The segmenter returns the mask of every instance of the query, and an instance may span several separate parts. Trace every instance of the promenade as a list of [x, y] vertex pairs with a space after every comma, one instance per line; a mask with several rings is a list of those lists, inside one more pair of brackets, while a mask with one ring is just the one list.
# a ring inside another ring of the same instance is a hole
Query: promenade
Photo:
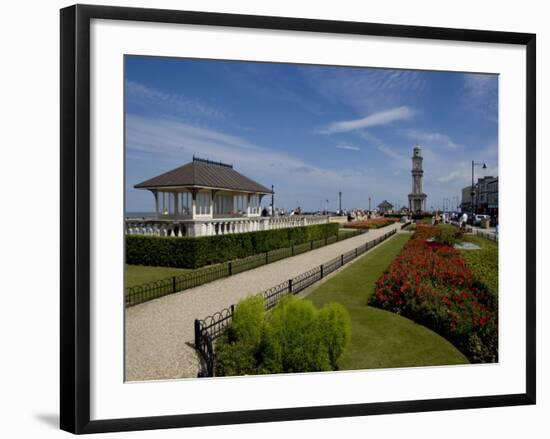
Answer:
[[299, 255], [281, 260], [267, 265], [190, 289], [125, 309], [125, 380], [136, 381], [196, 377], [201, 363], [193, 346], [194, 328], [193, 324], [195, 319], [204, 317], [229, 306], [250, 295], [258, 293], [322, 264], [339, 255], [377, 238], [390, 230], [399, 228], [401, 224], [397, 223]]

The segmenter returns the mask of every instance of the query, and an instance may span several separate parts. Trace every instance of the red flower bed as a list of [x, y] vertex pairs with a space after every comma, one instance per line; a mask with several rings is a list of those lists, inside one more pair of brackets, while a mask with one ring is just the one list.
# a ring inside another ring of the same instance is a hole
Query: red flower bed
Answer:
[[363, 221], [359, 221], [343, 225], [345, 228], [362, 229], [375, 229], [380, 228], [399, 221], [399, 218], [377, 218]]
[[403, 315], [430, 328], [446, 338], [454, 344], [473, 362], [496, 362], [498, 357], [498, 329], [496, 300], [481, 283], [476, 280], [458, 251], [452, 247], [438, 242], [426, 240], [439, 236], [437, 227], [419, 225], [415, 234], [386, 271], [377, 281], [375, 293], [368, 302], [371, 305]]

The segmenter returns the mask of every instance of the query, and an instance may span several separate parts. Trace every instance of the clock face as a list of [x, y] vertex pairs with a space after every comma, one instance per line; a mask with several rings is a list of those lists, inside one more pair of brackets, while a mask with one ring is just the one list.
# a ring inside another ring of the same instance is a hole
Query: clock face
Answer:
[[420, 163], [416, 161], [415, 160], [414, 167], [415, 170], [419, 170], [420, 168]]

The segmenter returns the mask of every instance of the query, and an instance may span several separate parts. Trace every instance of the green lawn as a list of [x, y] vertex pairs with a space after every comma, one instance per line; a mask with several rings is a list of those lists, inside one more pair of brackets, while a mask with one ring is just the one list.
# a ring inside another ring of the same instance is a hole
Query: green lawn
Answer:
[[164, 267], [148, 266], [132, 265], [126, 264], [125, 269], [125, 286], [129, 287], [155, 280], [161, 280], [176, 276], [192, 271], [191, 269], [178, 268]]
[[490, 292], [496, 296], [498, 295], [498, 243], [479, 236], [469, 235], [465, 235], [463, 239], [479, 246], [481, 250], [461, 250], [461, 254], [470, 268], [473, 272], [475, 277], [481, 282], [486, 285]]
[[467, 358], [449, 342], [434, 332], [410, 320], [390, 312], [367, 306], [368, 297], [373, 294], [375, 282], [402, 248], [411, 235], [408, 234], [398, 234], [393, 237], [315, 289], [307, 298], [319, 306], [331, 302], [338, 302], [345, 306], [352, 318], [352, 341], [338, 362], [340, 370], [400, 367], [458, 364], [468, 363]]

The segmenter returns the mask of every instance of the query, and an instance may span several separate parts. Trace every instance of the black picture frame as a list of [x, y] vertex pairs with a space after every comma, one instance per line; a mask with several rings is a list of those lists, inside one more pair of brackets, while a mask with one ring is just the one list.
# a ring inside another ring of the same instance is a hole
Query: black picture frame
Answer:
[[[118, 7], [75, 5], [61, 10], [60, 30], [61, 146], [61, 220], [60, 363], [60, 425], [62, 429], [76, 434], [136, 430], [311, 419], [330, 417], [341, 417], [535, 404], [536, 394], [536, 193], [536, 34], [352, 22], [276, 17]], [[92, 19], [136, 21], [330, 33], [521, 45], [526, 47], [526, 132], [527, 184], [526, 273], [526, 393], [487, 396], [291, 408], [215, 413], [188, 414], [122, 419], [90, 420], [90, 144], [90, 23]]]

